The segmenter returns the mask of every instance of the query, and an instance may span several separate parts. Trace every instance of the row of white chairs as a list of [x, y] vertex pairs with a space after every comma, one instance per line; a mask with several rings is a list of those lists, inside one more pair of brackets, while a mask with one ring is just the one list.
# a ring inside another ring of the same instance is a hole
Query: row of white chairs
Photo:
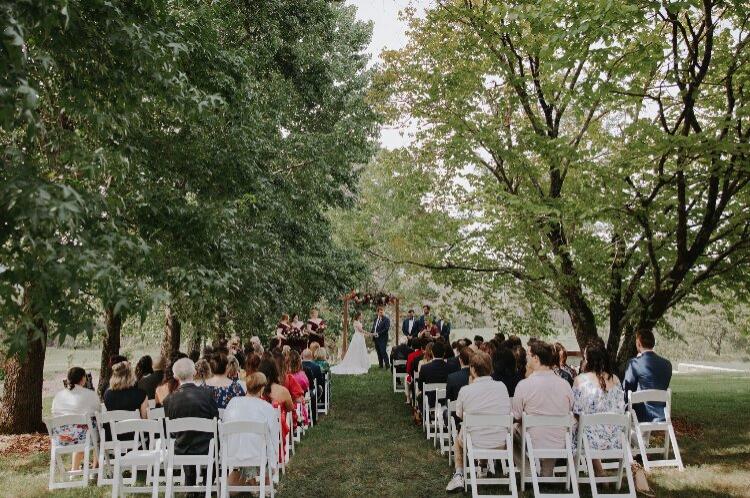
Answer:
[[[150, 493], [156, 497], [160, 491], [171, 497], [176, 492], [202, 492], [208, 497], [215, 493], [221, 497], [236, 491], [256, 491], [265, 497], [266, 487], [274, 494], [273, 484], [279, 482], [280, 473], [284, 473], [296, 446], [313, 423], [313, 402], [317, 407], [318, 415], [330, 413], [331, 376], [327, 373], [325, 388], [321, 394], [315, 381], [312, 397], [308, 392], [304, 403], [297, 403], [295, 407], [298, 425], [294, 428], [292, 412], [287, 412], [285, 421], [290, 430], [284, 440], [268, 441], [266, 424], [247, 422], [222, 422], [223, 410], [219, 409], [219, 419], [185, 418], [171, 420], [166, 417], [163, 408], [149, 408], [148, 419], [141, 419], [138, 410], [128, 411], [120, 410], [108, 411], [102, 403], [101, 411], [92, 414], [45, 418], [51, 441], [51, 449], [48, 488], [52, 490], [88, 486], [89, 480], [95, 478], [99, 486], [111, 485], [113, 498], [129, 493]], [[226, 438], [243, 434], [259, 435], [263, 441], [263, 456], [251, 466], [259, 468], [259, 482], [257, 486], [228, 486], [228, 476], [232, 469], [242, 466], [226, 454]], [[208, 453], [203, 455], [175, 455], [173, 435], [186, 431], [212, 433]], [[82, 444], [62, 445], [57, 441], [56, 432], [70, 425], [86, 426], [85, 440]], [[198, 482], [203, 481], [203, 485], [187, 486], [183, 473], [175, 477], [174, 467], [195, 467]], [[82, 470], [67, 470], [62, 456], [83, 452]], [[277, 446], [280, 461], [274, 473], [267, 457], [271, 443]], [[139, 470], [146, 470], [145, 485], [138, 485], [136, 477]], [[95, 472], [90, 465], [94, 448], [98, 457], [98, 467]], [[110, 441], [105, 436], [105, 427], [109, 427], [111, 434]], [[130, 477], [122, 476], [125, 470], [130, 470]], [[279, 426], [283, 426], [279, 407]], [[132, 438], [122, 437], [123, 434], [133, 434]], [[268, 476], [270, 485], [265, 484]]]
[[[639, 453], [645, 469], [660, 467], [676, 467], [680, 470], [684, 469], [671, 418], [671, 390], [646, 390], [628, 393], [628, 405], [626, 414], [609, 413], [582, 415], [578, 421], [578, 439], [574, 456], [572, 441], [575, 419], [572, 413], [564, 416], [531, 416], [524, 413], [520, 424], [521, 466], [517, 469], [513, 464], [513, 432], [516, 426], [510, 415], [500, 416], [465, 413], [463, 424], [467, 429], [479, 427], [506, 433], [506, 448], [488, 450], [475, 447], [467, 430], [461, 433], [464, 438], [462, 442], [464, 467], [468, 473], [464, 484], [471, 487], [473, 497], [488, 496], [479, 494], [477, 485], [508, 484], [511, 496], [517, 496], [515, 472], [521, 472], [521, 491], [531, 482], [535, 497], [546, 498], [569, 496], [579, 497], [578, 483], [590, 483], [592, 496], [636, 496], [631, 467], [633, 449]], [[446, 401], [446, 383], [426, 383], [422, 385], [421, 399], [422, 427], [427, 439], [432, 441], [442, 454], [447, 454], [449, 467], [453, 465], [455, 440], [459, 436], [455, 421], [456, 401]], [[590, 426], [608, 425], [620, 433], [620, 449], [594, 450], [583, 435]], [[556, 427], [565, 433], [565, 447], [559, 449], [535, 448], [528, 432], [533, 427]], [[633, 405], [652, 402], [665, 403], [665, 420], [657, 422], [639, 422]], [[494, 468], [494, 460], [501, 463], [502, 478], [482, 478], [477, 471], [477, 460], [488, 460]], [[541, 459], [564, 460], [566, 465], [555, 467], [552, 477], [544, 477], [539, 474]], [[621, 489], [623, 478], [628, 484], [628, 493], [601, 493], [598, 484], [615, 483], [617, 491]], [[406, 374], [396, 373], [394, 367], [393, 378], [394, 392], [406, 392]], [[539, 486], [546, 483], [565, 484], [566, 493], [542, 493]], [[615, 475], [595, 476], [593, 460], [601, 460], [605, 470], [615, 470]], [[420, 391], [418, 386], [419, 374], [415, 371], [413, 407], [419, 406]], [[651, 433], [663, 433], [662, 445], [651, 446]], [[429, 405], [427, 393], [434, 395], [434, 406]]]

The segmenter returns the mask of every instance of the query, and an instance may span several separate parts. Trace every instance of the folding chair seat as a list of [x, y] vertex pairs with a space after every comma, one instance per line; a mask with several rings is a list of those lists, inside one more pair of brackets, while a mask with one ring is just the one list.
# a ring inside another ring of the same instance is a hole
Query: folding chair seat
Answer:
[[[628, 414], [600, 413], [600, 414], [581, 415], [578, 425], [578, 429], [576, 451], [577, 479], [579, 483], [589, 482], [593, 498], [603, 497], [612, 498], [635, 498], [636, 494], [631, 467], [632, 459], [629, 441], [630, 427], [630, 419]], [[592, 449], [588, 439], [585, 435], [588, 428], [602, 425], [616, 427], [619, 433], [620, 448], [604, 449]], [[601, 476], [596, 476], [593, 465], [595, 459], [600, 460], [605, 469], [616, 469], [615, 475]], [[614, 482], [618, 493], [601, 493], [596, 485]], [[620, 493], [623, 476], [627, 479], [628, 493]]]
[[[671, 418], [671, 389], [664, 390], [658, 390], [628, 391], [628, 409], [632, 422], [632, 429], [637, 449], [642, 459], [643, 467], [647, 470], [658, 467], [676, 467], [681, 471], [685, 470], [683, 464]], [[664, 411], [665, 421], [639, 422], [633, 405], [647, 402], [660, 402], [665, 403]], [[663, 446], [650, 447], [651, 440], [650, 436], [652, 432], [664, 432]], [[661, 455], [662, 459], [649, 459], [649, 455]], [[670, 444], [674, 456], [670, 460]]]
[[[105, 407], [102, 412], [95, 414], [95, 418], [99, 435], [98, 462], [98, 471], [97, 486], [110, 485], [113, 483], [112, 477], [113, 471], [112, 459], [114, 455], [115, 447], [114, 439], [107, 441], [105, 435], [105, 426], [109, 425], [111, 434], [111, 425], [116, 422], [125, 420], [140, 419], [140, 414], [138, 410], [129, 411], [125, 410], [119, 410], [107, 411]], [[138, 441], [135, 438], [131, 441], [121, 441], [121, 447], [124, 448], [134, 449]]]
[[[112, 497], [115, 498], [128, 493], [151, 493], [153, 498], [157, 498], [159, 490], [159, 475], [163, 458], [161, 443], [164, 439], [163, 424], [159, 420], [130, 419], [111, 423], [112, 438], [114, 443], [114, 473], [112, 485]], [[147, 486], [137, 486], [136, 470], [145, 467]], [[130, 480], [124, 480], [122, 474], [123, 468], [130, 468], [132, 474]], [[134, 434], [134, 441], [122, 440], [123, 434]], [[151, 444], [147, 448], [144, 436], [146, 433]]]
[[[464, 469], [468, 468], [468, 479], [464, 480], [465, 491], [469, 483], [472, 491], [472, 498], [509, 496], [516, 498], [518, 494], [513, 459], [513, 419], [510, 414], [501, 416], [465, 413], [462, 428]], [[470, 432], [472, 428], [492, 429], [499, 432], [503, 430], [506, 434], [505, 448], [486, 449], [475, 447]], [[485, 460], [489, 462], [500, 461], [503, 474], [508, 477], [478, 477], [477, 467], [477, 460]], [[479, 494], [478, 485], [508, 485], [510, 493], [509, 495], [495, 495]]]
[[[279, 453], [280, 457], [279, 468], [282, 473], [285, 473], [286, 467], [290, 459], [291, 451], [290, 447], [293, 443], [293, 438], [291, 434], [293, 430], [291, 416], [291, 412], [287, 412], [287, 420], [289, 431], [285, 437], [282, 430], [279, 442]], [[279, 427], [284, 427], [281, 407], [277, 407], [277, 411], [279, 419]], [[278, 474], [275, 476], [278, 481]]]
[[[273, 471], [271, 463], [268, 458], [268, 448], [276, 442], [267, 440], [268, 431], [267, 424], [259, 422], [223, 422], [218, 425], [221, 450], [221, 474], [220, 481], [221, 497], [227, 498], [230, 492], [259, 492], [261, 498], [265, 497], [266, 486], [270, 487], [270, 497], [274, 497], [274, 479], [268, 479], [270, 484], [266, 484], [267, 476], [273, 476]], [[238, 436], [243, 434], [251, 434], [259, 436], [263, 440], [260, 457], [249, 465], [246, 461], [228, 455], [229, 439], [233, 436]], [[245, 485], [229, 486], [228, 481], [229, 474], [232, 470], [241, 467], [259, 467], [258, 485]]]
[[396, 393], [401, 392], [405, 392], [405, 381], [407, 374], [405, 373], [400, 373], [396, 371], [396, 367], [402, 366], [406, 368], [407, 360], [394, 360], [392, 364], [392, 376], [393, 392]]
[[[207, 498], [214, 492], [220, 491], [216, 481], [218, 477], [217, 419], [212, 419], [188, 417], [188, 418], [173, 419], [165, 418], [167, 444], [166, 463], [166, 496], [171, 497], [176, 492], [204, 493]], [[206, 454], [192, 455], [183, 455], [175, 454], [175, 439], [173, 435], [189, 431], [210, 434], [211, 438]], [[188, 485], [184, 483], [185, 467], [194, 466], [197, 479], [195, 485]], [[181, 476], [182, 485], [175, 485], [174, 467], [182, 467]], [[201, 480], [203, 467], [205, 467], [205, 481], [203, 485], [197, 483]]]
[[[50, 438], [50, 445], [49, 490], [82, 487], [88, 486], [88, 482], [91, 475], [90, 463], [93, 444], [93, 431], [90, 415], [69, 415], [57, 417], [45, 418], [44, 422], [47, 427]], [[65, 445], [61, 443], [58, 434], [67, 427], [73, 425], [86, 427], [85, 432], [85, 438], [83, 443]], [[62, 455], [72, 455], [79, 452], [83, 452], [82, 470], [66, 470]]]
[[[525, 491], [525, 484], [531, 480], [535, 498], [549, 498], [580, 497], [579, 492], [576, 471], [573, 458], [571, 434], [574, 423], [573, 415], [569, 413], [561, 416], [528, 415], [524, 413], [522, 417], [521, 435], [522, 447], [521, 478], [521, 490]], [[529, 429], [536, 427], [557, 428], [564, 431], [564, 448], [544, 448], [534, 447]], [[564, 459], [566, 463], [565, 467], [554, 469], [552, 476], [540, 476], [540, 459]], [[548, 483], [565, 484], [566, 493], [542, 493], [539, 488], [539, 483]], [[530, 476], [526, 476], [526, 470], [527, 460], [530, 467]], [[565, 472], [563, 476], [557, 475], [560, 471]]]
[[308, 415], [307, 421], [305, 425], [305, 430], [307, 430], [313, 426], [314, 424], [313, 409], [313, 405], [312, 400], [315, 395], [314, 391], [312, 397], [309, 391], [305, 393], [305, 403]]

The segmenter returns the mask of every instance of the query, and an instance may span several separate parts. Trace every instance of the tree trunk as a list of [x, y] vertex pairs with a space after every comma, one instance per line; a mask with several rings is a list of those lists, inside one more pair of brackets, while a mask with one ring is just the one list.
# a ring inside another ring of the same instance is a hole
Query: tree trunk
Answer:
[[164, 335], [161, 347], [161, 356], [169, 361], [179, 351], [181, 336], [181, 323], [174, 314], [170, 305], [165, 307], [165, 326]]
[[100, 371], [97, 392], [101, 398], [109, 385], [111, 374], [110, 358], [120, 353], [121, 339], [122, 316], [119, 314], [115, 315], [113, 307], [106, 307], [105, 312], [106, 335], [103, 340], [100, 365]]
[[615, 367], [620, 379], [622, 379], [629, 360], [638, 354], [635, 343], [636, 330], [631, 323], [623, 328], [624, 333], [622, 342], [618, 351], [616, 359]]
[[46, 350], [47, 327], [43, 321], [36, 321], [35, 328], [27, 331], [28, 350], [24, 358], [14, 356], [6, 358], [4, 364], [5, 378], [0, 417], [0, 433], [11, 434], [17, 434], [46, 431], [42, 418], [43, 409], [42, 404], [43, 380], [44, 363]]
[[190, 340], [188, 350], [188, 354], [189, 354], [195, 351], [201, 352], [202, 348], [202, 335], [199, 331], [195, 331]]
[[218, 311], [217, 316], [216, 335], [216, 339], [219, 340], [226, 339], [226, 332], [228, 321], [226, 310], [222, 308], [222, 309]]

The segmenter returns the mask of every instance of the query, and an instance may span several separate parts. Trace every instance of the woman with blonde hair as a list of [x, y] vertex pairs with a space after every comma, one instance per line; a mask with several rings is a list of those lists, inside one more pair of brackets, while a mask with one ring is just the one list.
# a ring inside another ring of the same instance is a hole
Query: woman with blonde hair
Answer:
[[113, 365], [111, 374], [109, 387], [104, 393], [103, 398], [105, 406], [109, 411], [116, 410], [139, 410], [142, 418], [147, 418], [148, 412], [148, 403], [146, 393], [135, 386], [136, 382], [136, 378], [132, 368], [128, 361], [124, 361]]
[[324, 374], [330, 372], [330, 366], [327, 360], [328, 354], [326, 348], [320, 347], [314, 354], [314, 362], [320, 367]]
[[195, 364], [195, 368], [196, 372], [194, 376], [194, 380], [197, 385], [201, 386], [205, 386], [206, 380], [212, 376], [212, 373], [209, 362], [204, 358], [200, 358]]

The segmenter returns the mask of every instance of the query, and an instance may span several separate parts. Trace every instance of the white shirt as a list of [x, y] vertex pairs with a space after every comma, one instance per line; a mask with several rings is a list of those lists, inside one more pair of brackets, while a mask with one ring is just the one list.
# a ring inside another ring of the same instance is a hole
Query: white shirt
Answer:
[[[269, 403], [259, 398], [249, 396], [233, 397], [223, 412], [222, 422], [230, 422], [245, 421], [267, 423], [268, 430], [267, 437], [269, 443], [267, 449], [267, 456], [272, 468], [276, 469], [278, 461], [278, 450], [280, 438], [280, 429], [278, 411]], [[260, 455], [261, 440], [259, 436], [250, 434], [235, 435], [230, 438], [227, 451], [230, 457], [239, 457], [241, 461], [250, 465], [255, 464]]]
[[[507, 389], [504, 383], [494, 380], [489, 376], [477, 377], [473, 382], [459, 389], [456, 406], [456, 415], [460, 418], [464, 418], [464, 413], [488, 415], [508, 415], [511, 411], [511, 404]], [[471, 430], [472, 443], [479, 448], [496, 448], [505, 446], [507, 431], [498, 431], [494, 429], [477, 427]]]
[[73, 415], [92, 414], [100, 410], [100, 401], [98, 396], [95, 391], [83, 387], [79, 385], [75, 385], [72, 390], [68, 389], [61, 390], [55, 396], [52, 403], [52, 415], [56, 417], [62, 416]]
[[408, 332], [410, 335], [414, 324], [414, 320], [413, 318], [408, 320]]

